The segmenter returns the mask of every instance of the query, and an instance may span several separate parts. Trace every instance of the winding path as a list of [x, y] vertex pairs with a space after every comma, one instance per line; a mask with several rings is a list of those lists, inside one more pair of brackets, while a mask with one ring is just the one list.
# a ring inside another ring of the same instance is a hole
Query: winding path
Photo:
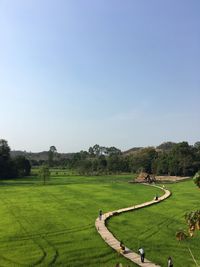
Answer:
[[[157, 186], [153, 185], [149, 185], [160, 189], [164, 191], [166, 193], [157, 199], [159, 200], [154, 200], [137, 205], [113, 211], [103, 214], [101, 220], [98, 218], [96, 219], [95, 224], [97, 230], [101, 236], [108, 245], [126, 258], [130, 260], [139, 266], [146, 267], [161, 267], [145, 258], [144, 263], [141, 263], [140, 256], [136, 253], [132, 251], [128, 248], [126, 247], [125, 253], [120, 252], [120, 241], [115, 238], [111, 232], [107, 229], [106, 224], [106, 220], [114, 215], [138, 209], [155, 204], [162, 201], [167, 198], [171, 195], [170, 191], [164, 188]], [[143, 185], [147, 185], [149, 184], [145, 184]]]

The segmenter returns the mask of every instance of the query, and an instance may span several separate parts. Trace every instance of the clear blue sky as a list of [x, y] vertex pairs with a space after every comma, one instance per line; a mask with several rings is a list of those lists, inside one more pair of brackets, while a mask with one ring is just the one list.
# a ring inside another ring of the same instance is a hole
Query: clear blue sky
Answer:
[[56, 145], [58, 152], [72, 152], [86, 149], [90, 146], [96, 144], [108, 146], [115, 146], [123, 150], [136, 146], [157, 145], [165, 141], [181, 141], [185, 140], [192, 144], [200, 138], [200, 0], [53, 0], [0, 0], [0, 138], [7, 139], [12, 149], [32, 151], [48, 150], [51, 145]]

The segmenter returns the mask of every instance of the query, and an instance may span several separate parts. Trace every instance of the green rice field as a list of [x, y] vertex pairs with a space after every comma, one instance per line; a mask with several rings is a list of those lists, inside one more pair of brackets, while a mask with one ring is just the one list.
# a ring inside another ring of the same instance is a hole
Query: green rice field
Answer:
[[174, 266], [181, 267], [191, 267], [200, 266], [200, 231], [197, 232], [193, 238], [189, 238], [182, 242], [177, 241], [175, 235], [178, 230], [187, 230], [187, 228], [184, 217], [185, 212], [200, 209], [200, 190], [194, 185], [193, 181], [188, 181], [182, 182], [175, 184], [165, 185], [172, 192], [172, 196], [163, 202], [134, 212], [125, 213], [115, 217], [111, 218], [108, 225], [110, 229], [118, 239], [122, 239], [128, 247], [136, 251], [141, 246], [145, 249], [147, 258], [156, 263], [162, 266], [167, 266], [167, 258], [171, 256], [174, 262]]
[[[0, 199], [1, 203], [0, 214], [0, 266], [104, 266], [113, 267], [119, 262], [126, 266], [136, 266], [118, 254], [107, 246], [96, 231], [94, 224], [100, 208], [104, 212], [141, 203], [152, 199], [156, 193], [161, 196], [162, 190], [137, 184], [128, 183], [134, 175], [103, 176], [91, 177], [64, 175], [54, 173], [46, 186], [35, 176], [30, 178], [6, 181], [0, 181]], [[175, 234], [178, 229], [186, 228], [183, 216], [185, 211], [200, 208], [200, 192], [191, 181], [167, 186], [173, 191], [173, 196], [162, 203], [135, 212], [131, 212], [114, 217], [108, 223], [109, 229], [131, 249], [137, 250], [140, 245], [144, 246], [148, 258], [162, 266], [166, 266], [166, 258], [170, 255], [174, 258], [175, 266], [195, 266], [187, 248], [189, 246], [196, 260], [200, 265], [200, 237], [199, 233], [192, 239], [180, 243], [176, 241]]]

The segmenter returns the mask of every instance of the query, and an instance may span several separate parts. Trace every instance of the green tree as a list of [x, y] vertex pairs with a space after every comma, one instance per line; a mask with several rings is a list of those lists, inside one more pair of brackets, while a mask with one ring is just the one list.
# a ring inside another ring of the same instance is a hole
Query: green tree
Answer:
[[93, 153], [96, 154], [94, 155], [98, 157], [100, 154], [101, 149], [99, 145], [97, 144], [93, 146]]
[[196, 171], [199, 170], [200, 170], [200, 141], [199, 141], [195, 143], [194, 146], [195, 159], [194, 164]]
[[6, 159], [10, 159], [10, 147], [8, 146], [8, 142], [6, 140], [2, 139], [0, 139], [0, 156], [5, 159], [8, 160]]
[[23, 156], [19, 156], [13, 159], [11, 158], [10, 153], [10, 148], [7, 141], [3, 139], [0, 139], [0, 178], [6, 179], [11, 178], [16, 178], [19, 176], [25, 176], [30, 174], [31, 166], [29, 160], [28, 160]]
[[200, 188], [200, 171], [198, 171], [195, 175], [193, 179], [194, 183]]
[[79, 174], [84, 175], [90, 175], [92, 170], [92, 164], [91, 160], [87, 159], [83, 159], [79, 161], [78, 170]]
[[81, 150], [79, 153], [80, 155], [81, 160], [85, 159], [89, 157], [89, 153], [86, 151]]
[[94, 155], [94, 151], [92, 147], [90, 147], [88, 151], [89, 155], [92, 157], [94, 157], [95, 153]]
[[51, 146], [48, 152], [48, 160], [49, 166], [53, 166], [54, 156], [57, 151], [56, 147], [55, 146]]
[[191, 146], [186, 142], [180, 142], [175, 145], [170, 152], [169, 163], [169, 171], [171, 175], [179, 175], [181, 176], [192, 175], [195, 173], [196, 169], [194, 164], [195, 160], [195, 152], [192, 146]]
[[122, 154], [121, 150], [120, 150], [115, 147], [109, 147], [107, 148], [106, 149], [106, 154], [111, 155], [121, 155]]
[[173, 175], [177, 176], [178, 175], [182, 175], [182, 172], [180, 168], [180, 165], [178, 157], [177, 157], [175, 153], [174, 156], [172, 152], [169, 156], [168, 161], [168, 173], [169, 175]]
[[168, 153], [164, 152], [160, 152], [162, 153], [158, 153], [158, 156], [154, 161], [152, 165], [153, 167], [153, 172], [159, 175], [163, 175], [168, 174], [169, 170], [169, 158]]
[[195, 142], [194, 147], [198, 150], [200, 151], [200, 141], [196, 141], [198, 142]]
[[39, 172], [39, 176], [40, 176], [42, 180], [44, 185], [45, 185], [48, 180], [49, 180], [50, 176], [50, 171], [48, 166], [47, 165], [43, 165], [42, 167], [41, 165]]
[[28, 159], [27, 159], [23, 156], [17, 156], [14, 160], [15, 163], [17, 168], [18, 174], [20, 176], [29, 176], [30, 174], [31, 169], [31, 165]]
[[105, 156], [103, 155], [102, 154], [99, 158], [98, 162], [98, 166], [99, 170], [103, 172], [104, 171], [106, 170], [107, 165], [107, 161]]
[[130, 168], [133, 172], [137, 172], [139, 170], [145, 171], [146, 172], [151, 173], [153, 172], [153, 168], [154, 162], [155, 161], [157, 157], [157, 153], [154, 147], [148, 147], [146, 148], [140, 149], [130, 156]]
[[165, 142], [161, 144], [158, 146], [157, 145], [157, 149], [164, 150], [164, 151], [168, 151], [172, 149], [176, 143], [168, 141], [169, 142]]
[[7, 141], [3, 139], [0, 139], [0, 178], [6, 179], [9, 178], [14, 178], [18, 176], [18, 174], [16, 166], [13, 160], [11, 159], [10, 154], [10, 148]]
[[108, 170], [110, 173], [118, 173], [122, 171], [122, 159], [119, 155], [115, 154], [111, 155], [110, 155], [107, 160], [107, 164]]

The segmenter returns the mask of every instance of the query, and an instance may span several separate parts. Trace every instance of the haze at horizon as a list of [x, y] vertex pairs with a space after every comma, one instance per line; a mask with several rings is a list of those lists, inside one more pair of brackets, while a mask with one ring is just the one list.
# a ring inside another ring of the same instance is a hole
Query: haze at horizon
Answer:
[[115, 146], [123, 150], [136, 146], [157, 145], [165, 141], [187, 141], [191, 143], [199, 141], [200, 125], [199, 120], [200, 108], [199, 104], [200, 92], [200, 53], [199, 49], [200, 41], [200, 4], [199, 0], [185, 1], [162, 1], [158, 0], [148, 1], [141, 0], [135, 1], [80, 1], [22, 1], [1, 0], [0, 5], [0, 94], [1, 98], [0, 119], [1, 123], [0, 132], [0, 137], [7, 140], [12, 149], [18, 150], [37, 151], [48, 150], [51, 145], [55, 145], [59, 152], [73, 152], [88, 148], [96, 143], [105, 146]]

